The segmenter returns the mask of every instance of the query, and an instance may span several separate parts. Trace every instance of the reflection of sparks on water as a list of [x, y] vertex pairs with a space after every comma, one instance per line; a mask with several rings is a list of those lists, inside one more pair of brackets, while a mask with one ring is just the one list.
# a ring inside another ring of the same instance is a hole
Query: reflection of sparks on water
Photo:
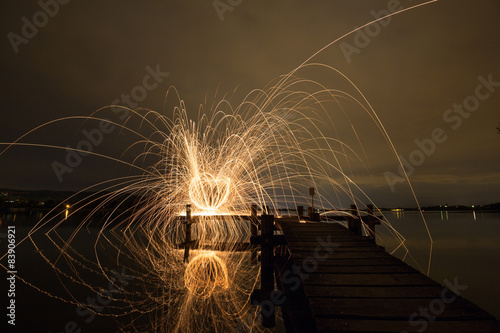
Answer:
[[[365, 151], [357, 152], [338, 137], [323, 134], [335, 127], [332, 117], [340, 122], [345, 113], [338, 99], [345, 99], [355, 103], [368, 117], [374, 111], [346, 92], [328, 89], [316, 82], [292, 77], [278, 88], [271, 85], [268, 91], [255, 91], [233, 110], [225, 100], [195, 122], [189, 119], [181, 100], [175, 109], [172, 121], [155, 112], [141, 113], [131, 110], [131, 117], [122, 130], [138, 136], [138, 142], [125, 150], [130, 152], [140, 143], [144, 150], [130, 161], [106, 157], [142, 171], [141, 175], [115, 179], [87, 189], [96, 191], [81, 201], [71, 198], [72, 209], [66, 208], [63, 221], [58, 221], [55, 214], [47, 214], [32, 231], [31, 235], [45, 225], [53, 225], [47, 234], [59, 254], [53, 258], [40, 254], [59, 274], [92, 290], [97, 288], [81, 278], [78, 270], [68, 272], [58, 268], [61, 257], [78, 266], [112, 279], [112, 275], [101, 263], [101, 256], [115, 254], [117, 263], [127, 266], [127, 270], [136, 280], [133, 289], [120, 288], [123, 298], [118, 298], [123, 306], [114, 308], [137, 317], [131, 325], [136, 329], [139, 321], [148, 316], [149, 323], [138, 327], [147, 331], [191, 332], [210, 327], [220, 331], [234, 331], [242, 325], [247, 329], [260, 330], [256, 313], [250, 302], [250, 296], [259, 279], [258, 266], [252, 266], [249, 253], [235, 251], [240, 243], [249, 241], [250, 229], [248, 222], [249, 204], [256, 204], [283, 215], [293, 215], [298, 205], [307, 205], [309, 198], [305, 189], [313, 185], [316, 189], [315, 206], [324, 208], [341, 207], [354, 201], [360, 207], [371, 201], [356, 183], [354, 170], [365, 169]], [[103, 220], [102, 228], [95, 242], [97, 261], [95, 265], [76, 251], [72, 244], [79, 230], [94, 220]], [[73, 235], [65, 239], [59, 235], [58, 228], [67, 218], [85, 209], [91, 209]], [[196, 243], [186, 264], [180, 249], [186, 240], [185, 208], [187, 203], [193, 203], [191, 214], [192, 242]], [[404, 238], [383, 219], [388, 232], [399, 241], [399, 249], [407, 250]], [[102, 219], [97, 215], [112, 202], [116, 207]], [[134, 199], [131, 208], [120, 209], [130, 199]], [[156, 159], [152, 166], [140, 163]], [[139, 130], [134, 128], [135, 123], [141, 123]], [[223, 252], [206, 251], [223, 248]], [[148, 126], [152, 134], [144, 133]], [[104, 246], [107, 250], [97, 251]]]
[[[389, 150], [397, 156], [391, 141], [373, 109], [355, 85], [341, 73], [327, 65], [306, 63], [272, 83], [266, 89], [253, 91], [234, 109], [226, 99], [213, 106], [196, 121], [190, 120], [182, 100], [178, 97], [172, 119], [153, 111], [125, 110], [130, 115], [125, 124], [119, 124], [97, 115], [107, 110], [99, 110], [90, 117], [71, 117], [50, 122], [40, 127], [57, 125], [61, 121], [84, 118], [88, 121], [103, 121], [120, 128], [120, 132], [136, 136], [136, 142], [126, 149], [120, 158], [61, 146], [17, 141], [6, 146], [35, 146], [73, 151], [123, 164], [142, 173], [99, 183], [84, 190], [95, 191], [84, 199], [71, 198], [72, 208], [66, 207], [63, 221], [57, 214], [63, 206], [57, 207], [43, 218], [30, 232], [29, 239], [36, 245], [35, 237], [45, 225], [51, 228], [45, 233], [58, 254], [51, 257], [41, 248], [40, 255], [57, 273], [73, 284], [84, 286], [94, 293], [102, 293], [98, 287], [82, 277], [82, 271], [113, 281], [113, 274], [101, 261], [104, 254], [111, 256], [135, 279], [134, 287], [124, 288], [115, 285], [122, 297], [115, 296], [111, 314], [119, 318], [125, 314], [134, 318], [131, 323], [123, 323], [124, 329], [187, 332], [213, 329], [217, 331], [260, 330], [254, 308], [250, 305], [250, 295], [258, 281], [258, 267], [250, 265], [250, 253], [235, 251], [237, 245], [249, 239], [249, 224], [240, 216], [248, 213], [250, 203], [284, 215], [294, 215], [296, 206], [309, 204], [306, 188], [316, 187], [315, 207], [330, 209], [356, 203], [360, 208], [366, 203], [373, 203], [354, 180], [369, 169], [367, 155], [351, 114], [372, 121], [382, 141], [388, 142]], [[96, 260], [80, 255], [73, 242], [83, 227], [101, 220], [100, 230], [95, 242]], [[333, 72], [347, 81], [352, 92], [327, 88], [327, 84], [297, 77], [299, 71], [317, 70]], [[188, 264], [184, 263], [180, 248], [186, 239], [185, 225], [181, 221], [187, 203], [193, 203], [193, 239], [198, 247], [193, 249]], [[68, 217], [85, 209], [90, 211], [70, 236], [62, 237], [58, 229]], [[386, 228], [386, 234], [398, 240], [397, 250], [408, 251], [403, 237], [384, 218], [380, 221]], [[216, 253], [205, 249], [221, 245], [225, 251]], [[109, 205], [113, 207], [104, 218], [98, 216]], [[72, 266], [70, 270], [60, 268], [65, 260]], [[133, 153], [132, 159], [125, 159], [126, 153]], [[62, 299], [61, 294], [53, 293], [53, 297]], [[148, 323], [137, 324], [146, 317]], [[68, 302], [79, 303], [71, 298]]]
[[223, 291], [229, 288], [229, 281], [227, 267], [223, 260], [212, 251], [206, 253], [202, 253], [193, 258], [186, 268], [184, 279], [186, 287], [190, 293], [196, 296], [205, 299], [216, 293]]
[[64, 216], [64, 220], [68, 220], [67, 219], [69, 215], [69, 210], [70, 206], [71, 205], [67, 204], [65, 206]]
[[[128, 266], [127, 270], [136, 280], [133, 289], [122, 288], [121, 310], [136, 317], [131, 325], [136, 329], [139, 321], [149, 316], [149, 323], [139, 327], [147, 331], [191, 332], [210, 327], [220, 331], [234, 331], [242, 325], [247, 329], [260, 330], [256, 313], [250, 302], [250, 296], [259, 279], [258, 266], [251, 266], [249, 253], [234, 251], [241, 242], [248, 242], [250, 234], [248, 222], [241, 215], [248, 215], [250, 204], [256, 204], [283, 215], [294, 215], [297, 205], [307, 205], [309, 198], [305, 189], [313, 185], [317, 190], [315, 205], [329, 209], [355, 202], [360, 208], [366, 203], [373, 203], [356, 184], [353, 170], [363, 169], [366, 163], [365, 152], [357, 152], [338, 137], [323, 134], [336, 128], [332, 116], [339, 122], [347, 118], [339, 100], [345, 99], [355, 103], [365, 115], [371, 116], [373, 110], [348, 93], [326, 88], [314, 81], [290, 77], [286, 84], [271, 86], [268, 91], [255, 91], [233, 110], [225, 100], [195, 122], [189, 119], [182, 100], [174, 110], [173, 121], [151, 110], [145, 115], [133, 110], [126, 126], [113, 123], [124, 131], [138, 136], [138, 142], [125, 150], [131, 151], [140, 144], [145, 148], [131, 161], [104, 156], [93, 152], [89, 154], [110, 159], [142, 171], [141, 175], [116, 179], [88, 188], [96, 192], [73, 204], [70, 212], [66, 209], [64, 219], [85, 209], [91, 210], [70, 238], [64, 239], [58, 234], [58, 227], [65, 224], [49, 213], [32, 229], [32, 234], [45, 225], [53, 225], [47, 234], [59, 254], [56, 258], [43, 257], [61, 275], [92, 290], [98, 288], [82, 278], [78, 270], [68, 272], [58, 268], [61, 257], [79, 267], [98, 272], [110, 280], [112, 276], [102, 264], [99, 249], [104, 246], [106, 256], [116, 251], [116, 262]], [[95, 245], [97, 258], [96, 266], [74, 250], [72, 243], [80, 229], [99, 218], [100, 211], [112, 202], [116, 205], [105, 218]], [[182, 221], [186, 203], [192, 203], [192, 239], [200, 250], [192, 249], [188, 263], [184, 263], [180, 247], [186, 241], [185, 226]], [[408, 251], [403, 238], [385, 219], [381, 222], [399, 243], [398, 248]], [[201, 249], [215, 249], [222, 246], [225, 252], [206, 252]], [[133, 201], [132, 207], [121, 209], [129, 198]], [[140, 163], [156, 159], [152, 166]], [[141, 123], [139, 130], [134, 127], [134, 123]], [[116, 316], [122, 315], [115, 305]], [[152, 134], [144, 133], [148, 126]], [[92, 116], [87, 120], [102, 119]]]

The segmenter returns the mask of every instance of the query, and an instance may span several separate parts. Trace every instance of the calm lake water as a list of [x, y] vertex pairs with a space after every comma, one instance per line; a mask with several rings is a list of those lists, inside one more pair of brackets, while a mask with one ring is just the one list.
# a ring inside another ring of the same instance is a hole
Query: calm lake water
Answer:
[[[462, 295], [500, 319], [500, 212], [453, 212], [436, 212], [424, 212], [424, 216], [433, 240], [433, 246], [430, 270], [430, 277], [442, 284], [445, 279], [452, 281], [457, 278], [460, 285], [466, 285], [467, 289], [463, 291]], [[419, 212], [388, 212], [384, 214], [392, 225], [396, 229], [407, 239], [406, 243], [412, 255], [424, 271], [427, 271], [430, 246], [430, 240]], [[377, 234], [381, 234], [382, 240], [378, 243], [389, 250], [394, 248], [394, 241], [383, 235], [387, 233], [383, 227], [377, 226]], [[406, 262], [418, 269], [415, 263], [407, 257]], [[395, 255], [402, 258], [404, 252], [398, 251]]]
[[[500, 319], [500, 241], [500, 213], [490, 212], [444, 212], [424, 212], [424, 216], [433, 239], [433, 247], [430, 273], [430, 277], [442, 284], [445, 279], [452, 281], [456, 278], [459, 284], [467, 286], [462, 295]], [[28, 330], [35, 327], [44, 332], [62, 332], [68, 321], [74, 321], [83, 332], [90, 331], [99, 332], [101, 328], [106, 327], [106, 331], [115, 331], [116, 323], [115, 319], [97, 316], [88, 323], [75, 312], [76, 306], [52, 299], [18, 282], [18, 293], [16, 297], [18, 304], [18, 319]], [[405, 244], [410, 251], [411, 257], [407, 255], [405, 262], [426, 272], [429, 258], [430, 240], [419, 212], [385, 212], [384, 215], [394, 228], [406, 238]], [[47, 267], [30, 242], [27, 242], [17, 250], [17, 266], [21, 276], [26, 276], [28, 281], [40, 283], [41, 290], [60, 288], [59, 277]], [[40, 213], [30, 214], [0, 214], [0, 239], [1, 253], [5, 253], [7, 244], [5, 238], [7, 225], [16, 225], [17, 240], [21, 239], [41, 217]], [[388, 252], [392, 251], [397, 244], [386, 228], [377, 225], [378, 244], [386, 247]], [[93, 237], [84, 230], [80, 239], [75, 240], [84, 250], [83, 256], [90, 256], [94, 255]], [[60, 230], [61, 238], [69, 237], [72, 233], [75, 227], [68, 227]], [[393, 254], [403, 259], [405, 252], [400, 249]], [[44, 247], [50, 248], [51, 244], [45, 241], [41, 245], [41, 251]], [[88, 296], [88, 291], [81, 291], [82, 299]], [[2, 280], [1, 290], [7, 290]], [[75, 218], [74, 225], [78, 225], [79, 219]], [[39, 230], [41, 236], [47, 230]]]

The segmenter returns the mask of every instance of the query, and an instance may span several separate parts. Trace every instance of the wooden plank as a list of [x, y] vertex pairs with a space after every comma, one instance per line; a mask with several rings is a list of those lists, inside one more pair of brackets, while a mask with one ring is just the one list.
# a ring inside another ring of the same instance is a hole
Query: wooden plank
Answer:
[[[350, 242], [344, 240], [344, 238], [341, 242], [336, 242], [340, 244], [337, 246], [341, 248], [346, 247], [373, 247], [373, 243], [369, 240], [352, 241]], [[299, 241], [301, 242], [288, 242], [288, 246], [292, 248], [310, 248], [314, 249], [318, 244], [317, 243], [305, 242]]]
[[328, 239], [332, 241], [345, 241], [349, 240], [354, 241], [359, 241], [368, 240], [370, 239], [351, 233], [345, 234], [337, 233], [333, 233], [323, 232], [316, 235], [314, 234], [304, 232], [304, 233], [299, 235], [295, 235], [285, 232], [286, 238], [291, 242], [299, 242], [297, 241], [305, 242], [303, 241], [310, 242], [316, 242], [316, 241]]
[[[393, 257], [388, 257], [386, 258], [347, 258], [342, 259], [338, 258], [333, 259], [329, 258], [321, 262], [321, 266], [358, 266], [362, 265], [381, 266], [391, 266], [406, 265], [405, 263]], [[297, 265], [301, 266], [305, 258], [294, 259]]]
[[440, 285], [434, 281], [420, 274], [409, 274], [405, 273], [399, 274], [351, 274], [341, 273], [337, 274], [319, 273], [309, 273], [307, 278], [304, 282], [305, 285], [328, 285], [332, 286], [345, 285], [358, 286], [362, 285], [369, 286], [404, 286], [427, 286]]
[[277, 226], [279, 230], [287, 231], [292, 234], [297, 233], [298, 229], [299, 231], [305, 233], [331, 233], [346, 234], [352, 232], [343, 226], [336, 224], [331, 224], [321, 225], [323, 224], [316, 225], [308, 224], [294, 223], [284, 224], [277, 221], [278, 226]]
[[[374, 246], [368, 247], [338, 247], [336, 246], [332, 248], [334, 252], [385, 252], [384, 248]], [[319, 244], [314, 248], [306, 248], [294, 247], [290, 247], [294, 254], [301, 253], [308, 255], [312, 255], [315, 253], [321, 253], [330, 252], [325, 248]]]
[[[386, 258], [393, 258], [394, 260], [398, 260], [390, 255], [383, 251], [359, 252], [334, 252], [329, 255], [328, 259], [366, 259], [373, 258], [377, 259]], [[310, 257], [313, 255], [310, 253], [305, 253], [299, 252], [297, 253], [292, 253], [292, 257], [298, 259]]]
[[348, 230], [347, 229], [343, 230], [328, 229], [322, 230], [300, 230], [300, 233], [296, 233], [293, 231], [285, 228], [281, 230], [283, 230], [285, 234], [289, 235], [293, 237], [305, 236], [310, 237], [324, 237], [329, 235], [338, 237], [340, 236], [344, 236], [357, 237], [361, 238], [362, 236], [355, 234]]
[[329, 235], [332, 237], [337, 236], [335, 237], [345, 236], [361, 238], [363, 237], [350, 231], [346, 229], [342, 230], [329, 229], [313, 231], [311, 230], [304, 230], [300, 229], [300, 233], [292, 229], [283, 228], [282, 230], [284, 234], [293, 237], [307, 236], [308, 237], [324, 237]]
[[302, 229], [324, 228], [337, 227], [344, 227], [339, 223], [325, 223], [311, 222], [301, 223], [296, 220], [295, 220], [276, 219], [276, 223], [277, 221], [283, 228], [286, 227], [292, 227], [296, 225], [300, 225]]
[[500, 325], [492, 321], [481, 321], [477, 320], [469, 321], [435, 321], [413, 322], [406, 320], [397, 321], [375, 320], [343, 319], [328, 318], [319, 318], [315, 321], [319, 332], [324, 333], [334, 332], [338, 333], [347, 332], [386, 333], [416, 332], [420, 331], [428, 333], [460, 333], [483, 332], [493, 333], [500, 332]]
[[311, 224], [291, 223], [286, 223], [284, 224], [277, 221], [277, 225], [279, 230], [287, 231], [288, 233], [292, 234], [296, 233], [299, 228], [300, 232], [307, 233], [313, 233], [317, 234], [324, 233], [330, 233], [347, 234], [351, 231], [340, 225], [336, 224], [330, 224], [324, 225], [320, 224], [316, 225]]
[[388, 286], [381, 288], [375, 288], [371, 286], [337, 286], [333, 287], [329, 286], [323, 286], [307, 285], [307, 297], [314, 297], [337, 298], [428, 298], [426, 299], [433, 298], [440, 294], [443, 288], [437, 284], [433, 286]]
[[410, 266], [406, 265], [370, 265], [356, 266], [352, 265], [348, 266], [335, 266], [319, 265], [315, 272], [320, 273], [329, 273], [333, 274], [346, 273], [351, 273], [355, 274], [368, 273], [376, 274], [387, 273], [408, 273], [419, 274], [421, 273]]
[[[416, 326], [426, 324], [425, 331], [430, 332], [499, 332], [498, 323], [493, 316], [472, 303], [459, 297], [445, 306], [441, 299], [442, 286], [386, 252], [383, 247], [378, 247], [369, 239], [353, 233], [340, 224], [282, 222], [278, 220], [277, 225], [285, 236], [293, 263], [302, 269], [301, 285], [304, 291], [304, 300], [308, 305], [319, 332], [416, 332]], [[435, 321], [429, 321], [420, 310], [429, 308], [433, 305], [437, 306], [444, 305]], [[334, 243], [333, 253], [323, 246], [324, 242]], [[416, 312], [415, 320], [422, 320], [410, 322], [410, 316]], [[320, 259], [312, 260], [319, 255]]]
[[[467, 300], [459, 298], [449, 304], [439, 303], [443, 305], [443, 308], [436, 307], [441, 313], [436, 316], [429, 310], [431, 302], [435, 300], [434, 298], [428, 299], [396, 299], [390, 298], [386, 299], [358, 298], [317, 298], [309, 297], [309, 303], [312, 311], [315, 317], [330, 318], [348, 318], [390, 320], [408, 320], [413, 313], [415, 320], [423, 319], [427, 321], [425, 313], [429, 316], [435, 317], [435, 320], [495, 320], [492, 316]], [[423, 312], [419, 311], [424, 308]]]
[[324, 237], [329, 235], [334, 236], [340, 236], [363, 237], [359, 235], [354, 233], [346, 229], [342, 230], [331, 229], [319, 230], [306, 230], [300, 229], [300, 232], [297, 232], [296, 230], [284, 228], [282, 229], [284, 233], [293, 237], [303, 236], [314, 237]]

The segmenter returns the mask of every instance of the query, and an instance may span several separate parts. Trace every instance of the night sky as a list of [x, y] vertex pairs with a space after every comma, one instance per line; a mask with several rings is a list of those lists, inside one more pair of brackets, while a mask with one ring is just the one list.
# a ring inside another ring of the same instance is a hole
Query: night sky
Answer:
[[[82, 2], [69, 0], [64, 4], [47, 0], [47, 16], [37, 1], [3, 1], [0, 6], [1, 26], [3, 36], [1, 45], [0, 142], [9, 143], [34, 127], [57, 118], [78, 115], [86, 116], [132, 92], [135, 86], [145, 86], [143, 79], [148, 73], [156, 71], [157, 81], [148, 80], [147, 96], [136, 105], [170, 114], [172, 110], [164, 110], [164, 95], [170, 86], [175, 86], [195, 119], [200, 103], [238, 88], [232, 99], [235, 103], [253, 89], [262, 88], [271, 80], [292, 70], [321, 48], [354, 28], [365, 24], [381, 11], [393, 8], [407, 8], [423, 1], [395, 1], [254, 1], [246, 0]], [[412, 171], [410, 177], [421, 204], [483, 204], [500, 201], [499, 135], [496, 129], [500, 121], [500, 26], [498, 22], [500, 2], [487, 0], [475, 1], [444, 0], [411, 10], [393, 17], [370, 32], [372, 36], [349, 35], [320, 54], [314, 60], [335, 67], [347, 75], [364, 93], [379, 116], [400, 155], [407, 160], [424, 156], [423, 162]], [[46, 149], [17, 147], [0, 156], [0, 188], [77, 190], [113, 175], [116, 169], [101, 167], [99, 159], [88, 158], [60, 183], [52, 170], [51, 161], [64, 159], [64, 152]], [[370, 164], [371, 179], [359, 185], [381, 206], [414, 205], [405, 184], [395, 183], [393, 189], [385, 182], [389, 172], [395, 175], [399, 172], [394, 157], [372, 154]], [[83, 122], [74, 121], [45, 128], [24, 141], [74, 146]], [[431, 147], [419, 148], [416, 142], [427, 142], [435, 136], [435, 143], [430, 154], [417, 153]], [[104, 153], [113, 150], [113, 142], [100, 146]], [[360, 132], [374, 124], [356, 124]], [[367, 144], [368, 149], [376, 151], [379, 147]], [[128, 106], [123, 100], [117, 104]]]

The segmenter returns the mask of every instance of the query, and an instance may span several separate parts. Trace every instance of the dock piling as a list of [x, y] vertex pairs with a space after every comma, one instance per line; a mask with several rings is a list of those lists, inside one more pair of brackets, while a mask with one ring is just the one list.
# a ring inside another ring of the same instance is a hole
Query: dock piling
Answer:
[[191, 242], [191, 223], [192, 225], [191, 216], [191, 204], [187, 204], [186, 207], [186, 218], [185, 225], [186, 225], [185, 230], [185, 234], [184, 255], [184, 262], [187, 262], [189, 258], [189, 250]]
[[[251, 205], [250, 220], [250, 226], [251, 236], [253, 237], [257, 236], [258, 226], [259, 223], [257, 215], [257, 207], [256, 203]], [[251, 255], [250, 262], [253, 266], [257, 264], [257, 248], [252, 246], [251, 251]]]
[[358, 235], [362, 235], [361, 221], [359, 217], [357, 206], [355, 204], [351, 204], [350, 206], [351, 214], [354, 217], [349, 217], [348, 220], [348, 229], [354, 232]]
[[297, 206], [297, 214], [299, 219], [302, 219], [304, 215], [304, 206]]
[[[261, 246], [261, 296], [263, 300], [271, 300], [271, 294], [274, 289], [274, 246], [273, 242], [274, 228], [274, 216], [265, 214], [261, 215], [261, 232], [263, 240]], [[267, 311], [261, 311], [262, 317], [262, 325], [267, 328], [274, 327], [275, 325], [275, 313], [274, 308]]]
[[373, 209], [373, 205], [371, 204], [367, 204], [367, 213], [366, 222], [365, 222], [368, 227], [369, 231], [369, 235], [372, 239], [374, 243], [376, 240], [375, 226], [380, 224], [380, 220], [374, 215]]

